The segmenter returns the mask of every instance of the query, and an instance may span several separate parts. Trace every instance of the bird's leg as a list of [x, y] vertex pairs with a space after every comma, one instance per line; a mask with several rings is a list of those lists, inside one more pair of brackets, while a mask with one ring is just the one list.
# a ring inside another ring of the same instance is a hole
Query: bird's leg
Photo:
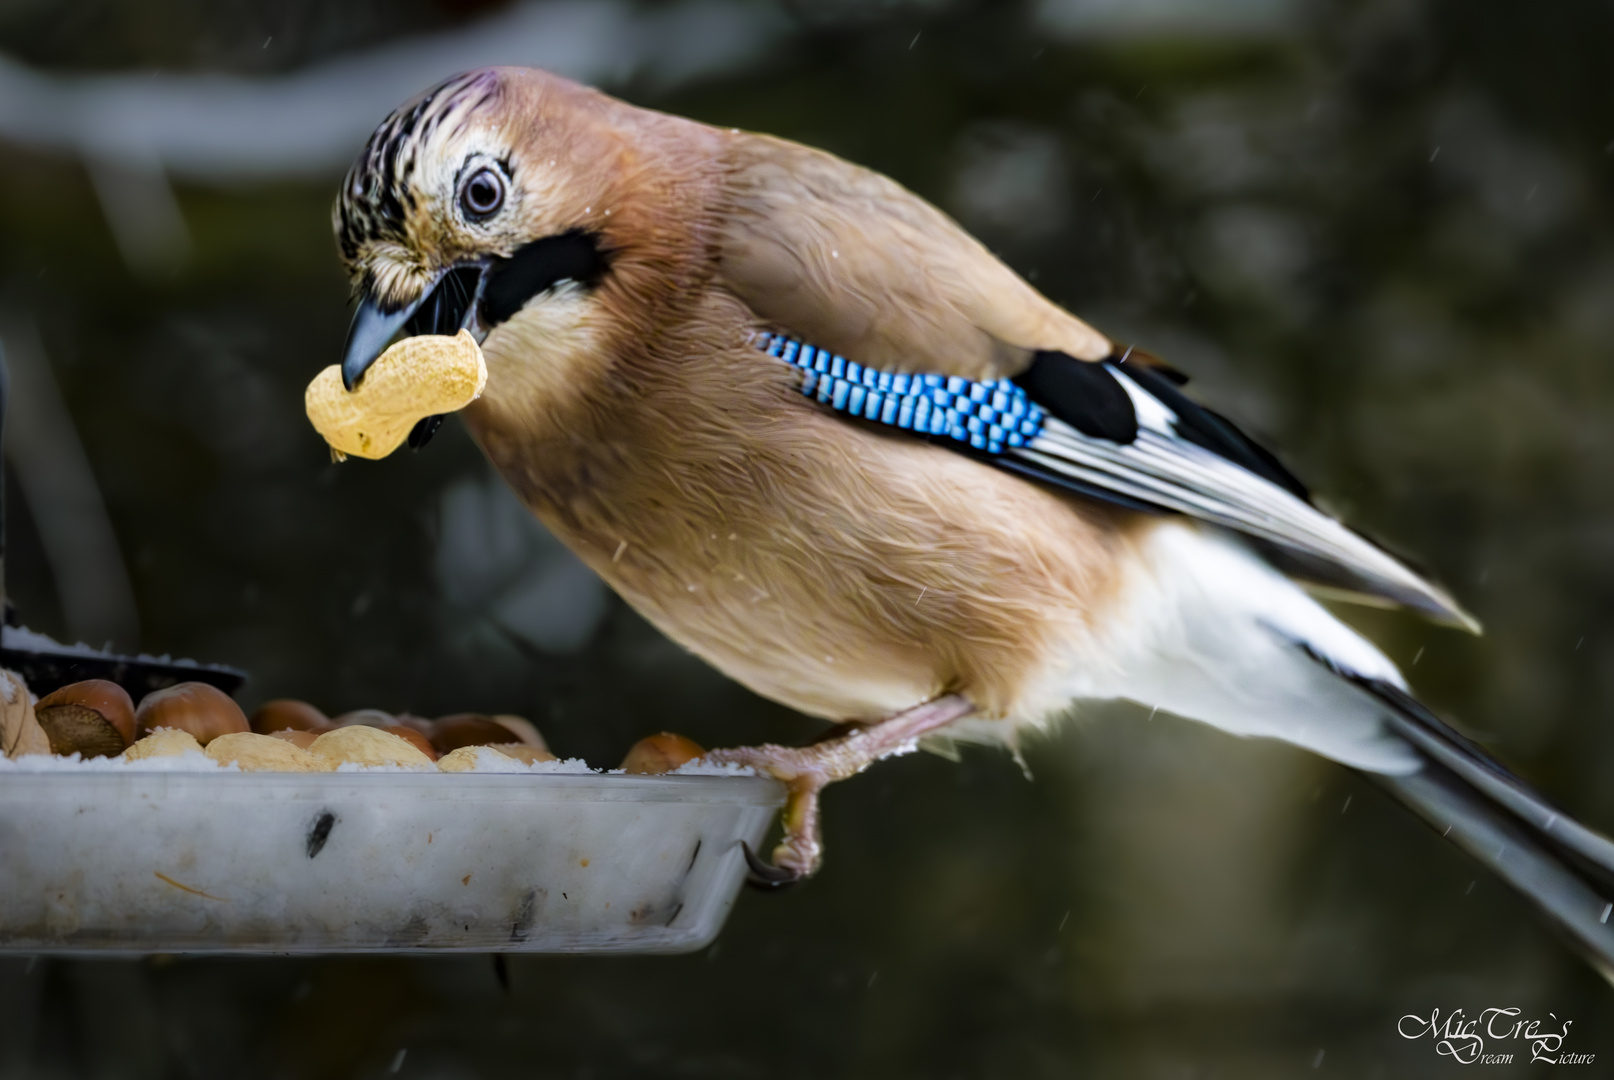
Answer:
[[822, 859], [819, 794], [826, 785], [855, 775], [877, 760], [914, 751], [920, 737], [974, 712], [974, 705], [960, 695], [946, 695], [885, 719], [801, 748], [772, 745], [714, 750], [704, 755], [704, 760], [718, 764], [730, 763], [747, 766], [786, 783], [788, 796], [783, 815], [784, 837], [773, 852], [773, 863], [764, 862], [746, 847], [745, 852], [755, 885], [779, 886], [793, 883], [816, 873]]

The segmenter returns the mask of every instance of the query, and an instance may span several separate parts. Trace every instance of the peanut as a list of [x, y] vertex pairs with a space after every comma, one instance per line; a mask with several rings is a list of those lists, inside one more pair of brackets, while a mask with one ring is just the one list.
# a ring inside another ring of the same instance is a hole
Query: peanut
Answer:
[[460, 410], [480, 396], [487, 379], [487, 369], [480, 350], [471, 334], [463, 329], [456, 336], [424, 335], [406, 338], [392, 345], [372, 364], [352, 393], [344, 389], [339, 366], [326, 367], [308, 386], [304, 406], [313, 427], [324, 437], [339, 458], [348, 454], [371, 459], [385, 458], [402, 444], [415, 424], [424, 417]]
[[162, 728], [147, 735], [130, 746], [121, 756], [126, 762], [161, 757], [180, 756], [189, 752], [203, 753], [203, 747], [190, 732], [174, 728]]
[[379, 729], [360, 725], [354, 725], [335, 729], [319, 736], [309, 748], [312, 753], [331, 759], [335, 763], [352, 762], [364, 765], [392, 765], [431, 768], [432, 759], [407, 740]]
[[242, 771], [302, 772], [322, 772], [334, 770], [336, 762], [298, 747], [287, 740], [268, 735], [248, 732], [223, 735], [211, 741], [204, 751], [208, 757], [222, 765], [235, 762]]
[[10, 671], [0, 670], [0, 754], [14, 758], [32, 754], [51, 754], [51, 747], [47, 734], [37, 720], [27, 687], [21, 677]]

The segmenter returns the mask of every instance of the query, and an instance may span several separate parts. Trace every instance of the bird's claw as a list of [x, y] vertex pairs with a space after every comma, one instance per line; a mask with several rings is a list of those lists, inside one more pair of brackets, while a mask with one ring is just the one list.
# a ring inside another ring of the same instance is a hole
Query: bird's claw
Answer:
[[743, 854], [748, 867], [747, 884], [762, 891], [775, 891], [792, 886], [805, 879], [806, 875], [796, 869], [768, 862], [758, 855], [747, 842], [742, 841], [741, 845]]
[[743, 765], [778, 780], [787, 787], [787, 796], [782, 816], [784, 836], [772, 853], [772, 862], [766, 861], [747, 845], [744, 850], [749, 871], [748, 882], [759, 888], [773, 890], [799, 882], [814, 875], [819, 867], [822, 854], [819, 815], [819, 793], [833, 777], [827, 776], [818, 760], [819, 750], [768, 745], [715, 750], [704, 756], [711, 763]]
[[773, 745], [714, 750], [704, 756], [709, 763], [747, 766], [784, 783], [788, 792], [782, 818], [784, 837], [773, 853], [773, 862], [766, 861], [747, 845], [741, 845], [749, 871], [748, 882], [758, 888], [776, 890], [812, 877], [821, 865], [823, 853], [819, 798], [827, 784], [852, 776], [880, 758], [910, 751], [919, 737], [973, 712], [973, 705], [961, 697], [949, 694], [877, 723], [841, 729], [835, 736], [798, 749]]

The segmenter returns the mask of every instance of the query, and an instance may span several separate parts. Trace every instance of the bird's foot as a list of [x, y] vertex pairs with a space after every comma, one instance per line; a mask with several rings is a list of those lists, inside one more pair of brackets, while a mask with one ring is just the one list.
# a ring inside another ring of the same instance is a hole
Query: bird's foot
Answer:
[[771, 744], [710, 751], [703, 758], [710, 763], [744, 765], [782, 781], [789, 791], [783, 815], [784, 837], [773, 851], [771, 864], [744, 846], [752, 884], [765, 888], [780, 888], [814, 875], [823, 861], [819, 797], [826, 785], [857, 774], [877, 760], [914, 751], [920, 737], [974, 712], [974, 705], [959, 695], [946, 695], [888, 718], [799, 748]]

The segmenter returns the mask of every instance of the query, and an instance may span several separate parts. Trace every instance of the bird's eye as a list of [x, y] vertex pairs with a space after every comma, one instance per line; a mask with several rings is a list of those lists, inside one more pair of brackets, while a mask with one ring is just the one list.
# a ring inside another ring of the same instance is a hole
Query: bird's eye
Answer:
[[476, 173], [464, 184], [461, 195], [461, 205], [466, 216], [473, 220], [481, 220], [498, 211], [502, 205], [505, 197], [505, 185], [498, 173], [485, 167]]

